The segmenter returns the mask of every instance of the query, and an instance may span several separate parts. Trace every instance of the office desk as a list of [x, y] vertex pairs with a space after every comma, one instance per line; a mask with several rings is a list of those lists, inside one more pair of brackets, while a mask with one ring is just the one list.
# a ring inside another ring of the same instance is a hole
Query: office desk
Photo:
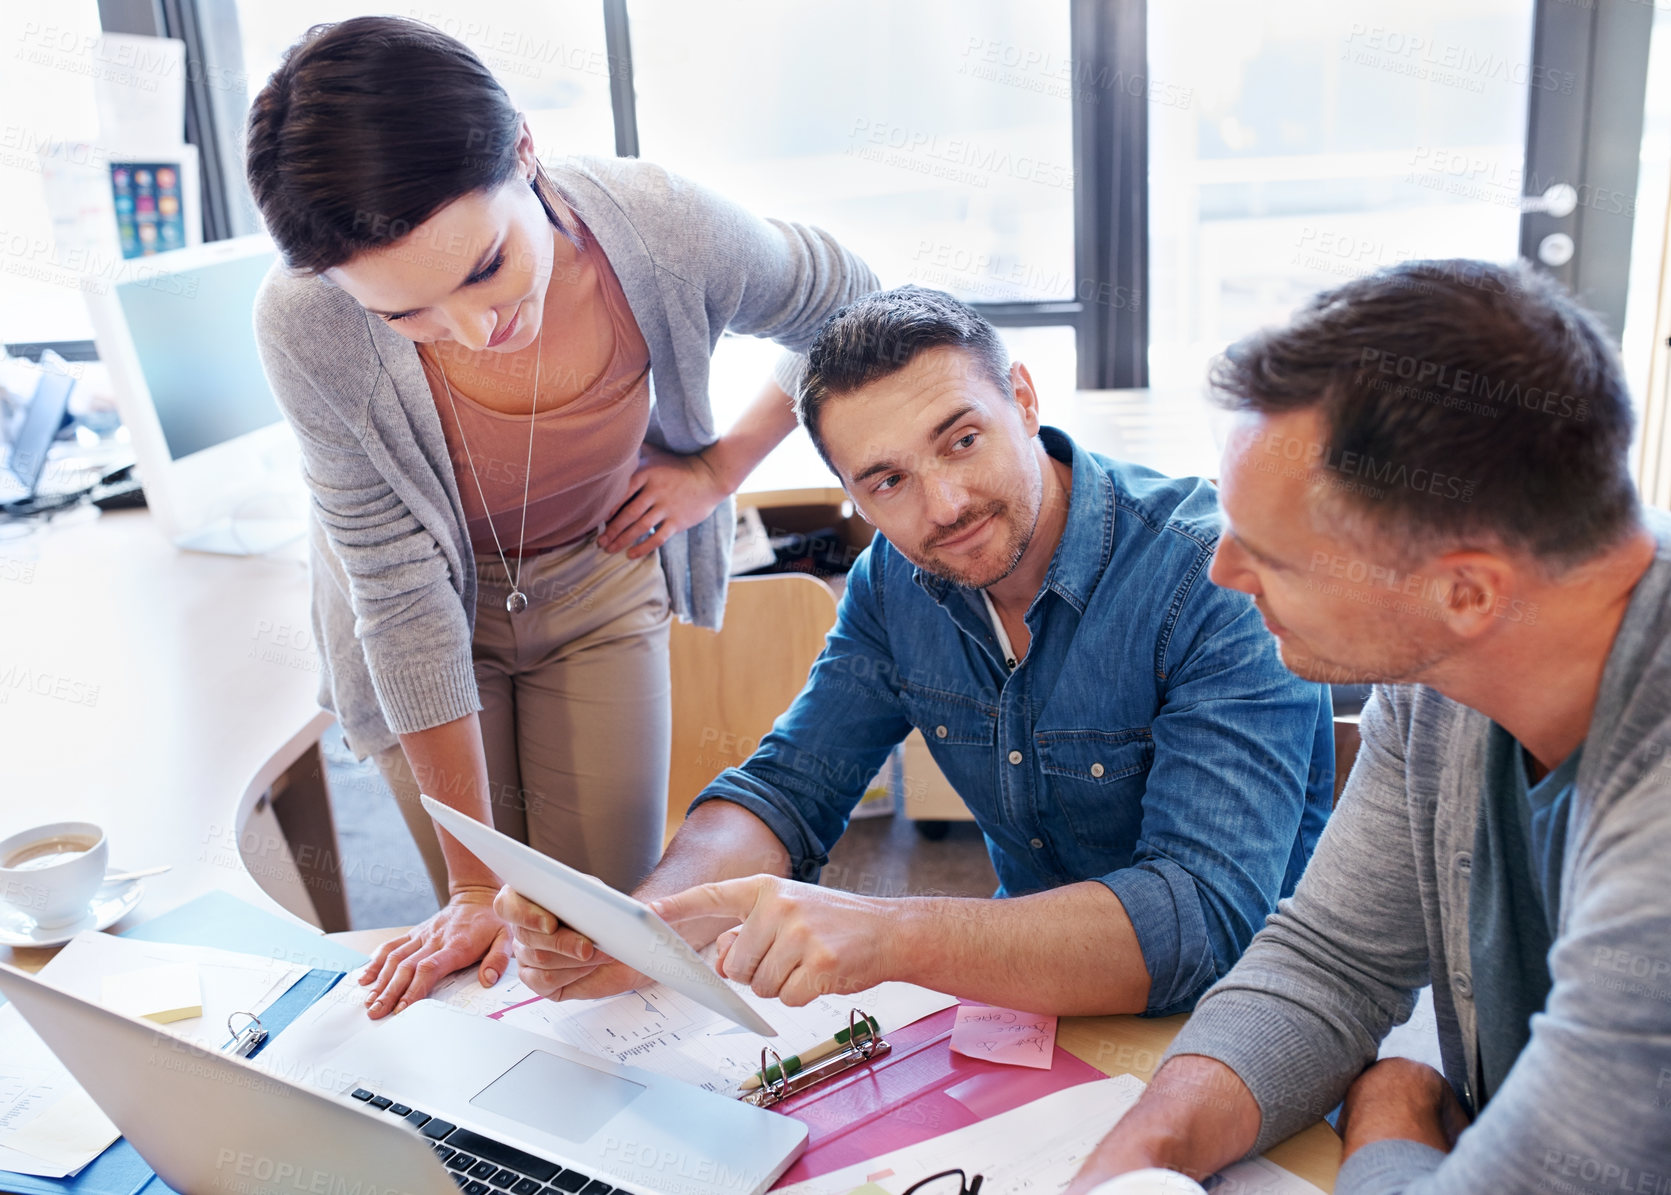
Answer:
[[[90, 820], [106, 828], [112, 866], [135, 869], [167, 863], [173, 870], [144, 880], [145, 898], [122, 925], [155, 916], [217, 886], [267, 909], [311, 910], [267, 790], [291, 763], [308, 751], [331, 719], [315, 704], [316, 667], [307, 638], [309, 600], [306, 568], [300, 543], [268, 557], [232, 558], [177, 551], [142, 511], [129, 511], [45, 529], [25, 539], [0, 541], [0, 834], [57, 820]], [[0, 961], [39, 966], [51, 951], [0, 949]]]
[[[1185, 1014], [1163, 1018], [1145, 1018], [1134, 1016], [1066, 1017], [1059, 1021], [1058, 1045], [1109, 1076], [1130, 1073], [1148, 1082], [1162, 1053], [1187, 1020]], [[1324, 1190], [1332, 1193], [1340, 1159], [1341, 1141], [1329, 1126], [1320, 1122], [1269, 1151], [1266, 1157]], [[359, 931], [330, 935], [336, 940], [369, 955], [386, 939], [403, 932], [403, 928]]]

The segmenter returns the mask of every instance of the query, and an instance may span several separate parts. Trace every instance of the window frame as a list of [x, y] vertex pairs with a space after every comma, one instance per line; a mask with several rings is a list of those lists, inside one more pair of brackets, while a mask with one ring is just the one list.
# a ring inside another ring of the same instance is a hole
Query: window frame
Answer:
[[[1068, 5], [1074, 78], [1093, 83], [1073, 88], [1072, 115], [1075, 296], [1070, 300], [971, 303], [1000, 327], [1070, 326], [1076, 331], [1079, 385], [1086, 389], [1146, 386], [1148, 379], [1148, 88], [1121, 84], [1147, 78], [1147, 0], [1057, 0]], [[1532, 60], [1548, 70], [1572, 71], [1575, 84], [1570, 96], [1529, 87], [1525, 178], [1540, 189], [1551, 179], [1634, 197], [1653, 7], [1628, 0], [1534, 0]], [[259, 218], [237, 169], [248, 99], [235, 0], [98, 0], [105, 30], [181, 38], [188, 65], [186, 136], [201, 152], [205, 241], [260, 231]], [[1539, 269], [1552, 273], [1602, 314], [1616, 338], [1622, 329], [1634, 220], [1609, 219], [1595, 204], [1582, 203], [1568, 216], [1522, 210], [1520, 252]], [[639, 156], [628, 0], [602, 0], [616, 150], [620, 156]], [[1537, 260], [1537, 247], [1551, 232], [1564, 232], [1575, 240], [1572, 260], [1553, 268]], [[85, 342], [63, 342], [64, 355], [87, 352]]]

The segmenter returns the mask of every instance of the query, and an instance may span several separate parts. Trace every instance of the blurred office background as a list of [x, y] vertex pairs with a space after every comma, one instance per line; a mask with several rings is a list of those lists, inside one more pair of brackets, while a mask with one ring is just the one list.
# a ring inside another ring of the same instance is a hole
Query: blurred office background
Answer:
[[[260, 231], [240, 165], [244, 112], [285, 51], [311, 25], [376, 11], [422, 18], [471, 45], [528, 115], [541, 156], [624, 153], [657, 161], [768, 215], [819, 224], [866, 257], [886, 286], [915, 280], [979, 305], [1031, 369], [1047, 402], [1070, 391], [1152, 386], [1160, 398], [1199, 391], [1209, 360], [1236, 336], [1283, 318], [1311, 293], [1400, 260], [1423, 257], [1525, 258], [1560, 278], [1600, 313], [1618, 339], [1643, 419], [1636, 464], [1649, 501], [1671, 505], [1671, 294], [1665, 262], [1671, 175], [1671, 0], [800, 0], [427, 0], [386, 8], [353, 0], [10, 0], [0, 10], [0, 289], [0, 341], [17, 357], [50, 345], [71, 361], [92, 356], [83, 270], [53, 238], [67, 218], [50, 200], [42, 159], [96, 158], [112, 117], [95, 84], [154, 72], [184, 76], [183, 136], [199, 162], [201, 239], [211, 241]], [[755, 393], [777, 350], [766, 342], [728, 336], [716, 356], [713, 400], [722, 427]], [[956, 854], [869, 882], [888, 890], [980, 891], [991, 879], [976, 836]], [[184, 57], [136, 63], [101, 34], [177, 38]], [[344, 822], [344, 841], [401, 843], [399, 823]], [[341, 790], [379, 784], [337, 751]], [[394, 911], [361, 909], [357, 924], [392, 924]], [[873, 854], [848, 861], [863, 876]]]
[[[15, 0], [5, 7], [6, 41], [21, 48], [0, 81], [8, 124], [0, 152], [0, 226], [14, 242], [51, 230], [33, 159], [44, 141], [98, 138], [85, 45], [102, 30], [177, 37], [186, 43], [187, 137], [202, 153], [204, 239], [257, 231], [238, 160], [243, 112], [287, 46], [312, 24], [377, 10], [424, 18], [472, 45], [528, 113], [542, 155], [635, 153], [692, 176], [761, 212], [820, 224], [865, 255], [888, 285], [914, 279], [982, 304], [1046, 388], [1198, 385], [1210, 357], [1242, 332], [1279, 318], [1314, 290], [1402, 258], [1453, 255], [1541, 260], [1601, 311], [1622, 341], [1636, 393], [1647, 391], [1671, 176], [1671, 4], [1639, 0], [1151, 0], [850, 0], [785, 4], [769, 0], [430, 0], [382, 10], [358, 0]], [[0, 333], [10, 343], [85, 339], [91, 335], [74, 289], [13, 269], [4, 280]], [[747, 339], [724, 345], [715, 397], [723, 416], [747, 399], [773, 350]]]

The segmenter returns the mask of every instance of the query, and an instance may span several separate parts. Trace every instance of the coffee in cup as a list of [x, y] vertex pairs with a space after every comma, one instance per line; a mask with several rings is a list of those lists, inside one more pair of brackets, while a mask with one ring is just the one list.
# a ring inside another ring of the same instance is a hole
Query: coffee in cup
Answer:
[[73, 923], [87, 914], [92, 897], [102, 884], [108, 861], [108, 845], [101, 827], [89, 822], [63, 822], [34, 827], [0, 840], [0, 900], [27, 914], [41, 928], [52, 928]]

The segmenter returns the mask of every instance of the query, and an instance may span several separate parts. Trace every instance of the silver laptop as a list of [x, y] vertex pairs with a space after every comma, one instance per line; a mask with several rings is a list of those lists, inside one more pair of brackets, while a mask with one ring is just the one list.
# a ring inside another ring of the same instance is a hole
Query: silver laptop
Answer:
[[197, 1047], [149, 1023], [99, 1007], [8, 966], [0, 965], [0, 994], [4, 994], [144, 1159], [170, 1187], [183, 1192], [235, 1191], [247, 1195], [321, 1191], [387, 1195], [497, 1195], [506, 1191], [522, 1195], [755, 1195], [766, 1190], [806, 1147], [806, 1128], [799, 1121], [644, 1071], [589, 1056], [552, 1040], [426, 999], [372, 1026], [320, 1061], [315, 1073], [328, 1091], [286, 1081], [243, 1059]]
[[76, 378], [55, 368], [45, 367], [41, 372], [25, 414], [0, 468], [0, 503], [21, 502], [35, 495], [52, 445], [64, 417]]

